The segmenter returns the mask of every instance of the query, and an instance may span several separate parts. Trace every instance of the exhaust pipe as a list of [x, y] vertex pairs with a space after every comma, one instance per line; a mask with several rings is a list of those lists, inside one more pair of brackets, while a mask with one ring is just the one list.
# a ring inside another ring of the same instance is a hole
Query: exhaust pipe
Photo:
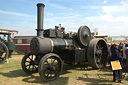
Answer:
[[37, 30], [36, 28], [37, 32], [37, 37], [43, 37], [41, 38], [45, 37], [43, 35], [43, 25], [44, 13], [44, 9], [45, 5], [41, 3], [38, 3], [37, 6]]

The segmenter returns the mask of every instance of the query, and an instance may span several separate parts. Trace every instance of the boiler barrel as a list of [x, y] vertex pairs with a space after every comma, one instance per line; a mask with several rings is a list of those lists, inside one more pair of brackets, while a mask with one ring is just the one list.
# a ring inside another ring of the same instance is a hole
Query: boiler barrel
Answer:
[[32, 53], [33, 54], [38, 55], [36, 54], [44, 53], [53, 52], [57, 52], [63, 50], [67, 48], [69, 48], [73, 47], [73, 40], [71, 39], [66, 39], [56, 38], [52, 39], [50, 38], [46, 38], [34, 37], [31, 41], [30, 45], [30, 49]]

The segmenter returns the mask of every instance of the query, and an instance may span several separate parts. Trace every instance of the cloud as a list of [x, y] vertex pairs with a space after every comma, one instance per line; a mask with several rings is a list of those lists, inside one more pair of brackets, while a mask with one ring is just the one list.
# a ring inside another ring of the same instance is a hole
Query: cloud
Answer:
[[14, 12], [8, 11], [0, 10], [0, 13], [3, 14], [9, 15], [18, 16], [31, 17], [36, 17], [31, 15], [25, 14]]
[[101, 20], [111, 22], [121, 22], [125, 24], [128, 24], [127, 19], [128, 21], [128, 16], [124, 16], [114, 17], [110, 14], [105, 14], [107, 15], [99, 16], [99, 20]]
[[51, 16], [54, 14], [49, 12], [47, 14]]
[[68, 11], [72, 10], [73, 10], [73, 9], [59, 4], [52, 3], [48, 3], [46, 4], [55, 8], [66, 10], [70, 10]]
[[[126, 4], [128, 1], [128, 0], [124, 1], [125, 0], [121, 1], [119, 5], [113, 5], [103, 6], [101, 7], [101, 11], [99, 11], [99, 14], [98, 12], [96, 16], [90, 16], [86, 18], [86, 19], [90, 21], [95, 21], [93, 22], [100, 20], [106, 22], [113, 22], [117, 23], [118, 22], [119, 23], [128, 24], [127, 19], [128, 21], [128, 17], [127, 13], [128, 15], [127, 7], [128, 9], [128, 4]], [[100, 10], [99, 7], [98, 9]], [[107, 0], [103, 0], [105, 1]]]
[[103, 3], [106, 4], [108, 2], [105, 0], [104, 1]]
[[1, 25], [0, 23], [0, 28], [4, 29], [13, 30], [17, 30], [18, 32], [17, 36], [18, 35], [23, 36], [25, 35], [29, 36], [36, 35], [36, 30], [35, 32], [36, 26], [36, 22], [35, 24], [28, 22], [24, 21], [26, 22], [20, 22], [12, 23], [9, 21], [3, 21], [5, 22], [1, 21], [0, 20]]
[[[119, 3], [121, 4], [115, 5], [102, 6], [102, 10], [106, 13], [117, 13], [117, 11], [120, 15], [120, 13], [128, 13], [127, 9], [128, 7], [128, 3], [127, 5], [128, 1], [128, 0], [124, 1], [124, 0]], [[118, 14], [117, 14], [117, 15], [118, 15]]]
[[111, 22], [115, 20], [114, 19], [112, 15], [111, 14], [107, 14], [105, 15], [97, 17], [101, 20], [106, 21], [107, 21]]
[[121, 3], [122, 5], [127, 6], [128, 6], [127, 2], [128, 4], [128, 0], [122, 0]]
[[[66, 31], [70, 31], [77, 32], [78, 28], [82, 25], [87, 25], [91, 30], [95, 28], [97, 28], [99, 32], [99, 34], [117, 35], [119, 35], [125, 33], [126, 35], [128, 30], [126, 29], [128, 26], [128, 21], [127, 23], [128, 17], [128, 10], [127, 12], [128, 4], [124, 2], [126, 1], [125, 0], [121, 1], [120, 5], [118, 1], [118, 5], [117, 6], [115, 2], [113, 6], [112, 3], [108, 2], [108, 0], [103, 0], [102, 2], [103, 6], [99, 5], [93, 5], [89, 4], [87, 5], [83, 5], [84, 3], [76, 5], [75, 6], [75, 8], [73, 8], [72, 8], [74, 5], [66, 4], [68, 3], [67, 2], [71, 2], [71, 0], [56, 0], [60, 2], [55, 3], [54, 1], [46, 0], [45, 0], [45, 3], [50, 9], [50, 11], [48, 10], [47, 9], [45, 13], [46, 15], [44, 18], [44, 29], [53, 28], [54, 28], [54, 26], [59, 24], [60, 22], [66, 29]], [[22, 14], [22, 13], [6, 11], [0, 10], [0, 13], [9, 15], [20, 16], [25, 16], [25, 18], [26, 20], [22, 19], [27, 22], [22, 23], [17, 24], [19, 25], [13, 25], [11, 28], [19, 29], [20, 32], [18, 33], [21, 35], [23, 34], [32, 35], [35, 33], [36, 36], [36, 30], [35, 32], [36, 27], [36, 18], [37, 17], [26, 14]], [[9, 29], [11, 24], [12, 24], [10, 20], [9, 24], [6, 23], [4, 26], [2, 23], [0, 27], [5, 27], [8, 25], [8, 27]], [[32, 22], [31, 20], [28, 20], [28, 18], [34, 17], [35, 17]], [[28, 33], [31, 29], [32, 33]], [[79, 10], [75, 10], [76, 7]], [[53, 10], [52, 10], [51, 8], [53, 8]], [[50, 12], [51, 10], [53, 11], [51, 12]], [[50, 3], [53, 2], [54, 2], [54, 3]], [[65, 2], [66, 2], [66, 3], [62, 3]], [[110, 3], [111, 5], [108, 4]], [[59, 13], [58, 11], [59, 9]], [[33, 24], [34, 22], [35, 24]], [[116, 29], [116, 33], [115, 31]]]
[[128, 16], [123, 16], [115, 17], [110, 14], [104, 14], [106, 15], [95, 16], [87, 17], [86, 20], [93, 21], [93, 22], [101, 20], [101, 21], [108, 22], [113, 22], [118, 23], [116, 22], [121, 23], [128, 24], [128, 20], [127, 22], [128, 18]]
[[107, 13], [112, 12], [116, 12], [120, 11], [120, 8], [116, 6], [104, 6], [103, 5], [102, 10]]

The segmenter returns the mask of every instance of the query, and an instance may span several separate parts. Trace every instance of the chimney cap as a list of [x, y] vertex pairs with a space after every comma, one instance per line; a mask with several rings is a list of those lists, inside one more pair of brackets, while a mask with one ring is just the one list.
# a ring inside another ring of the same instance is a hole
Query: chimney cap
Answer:
[[41, 6], [45, 7], [46, 6], [42, 3], [38, 3], [37, 6]]

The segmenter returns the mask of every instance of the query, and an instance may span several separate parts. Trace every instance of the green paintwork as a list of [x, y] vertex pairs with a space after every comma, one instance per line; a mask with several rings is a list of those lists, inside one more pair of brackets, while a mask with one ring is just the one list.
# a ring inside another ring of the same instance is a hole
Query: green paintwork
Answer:
[[15, 48], [15, 43], [11, 42], [7, 42], [6, 44], [9, 50], [14, 50]]

